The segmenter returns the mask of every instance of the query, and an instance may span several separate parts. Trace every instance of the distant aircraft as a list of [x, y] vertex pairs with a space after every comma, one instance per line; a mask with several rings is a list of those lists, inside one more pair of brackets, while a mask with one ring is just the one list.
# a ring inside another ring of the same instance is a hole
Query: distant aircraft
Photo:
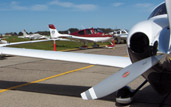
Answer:
[[111, 41], [113, 40], [113, 36], [111, 35], [105, 35], [101, 30], [92, 28], [88, 29], [81, 30], [77, 32], [69, 34], [61, 34], [58, 32], [53, 24], [50, 24], [49, 26], [51, 38], [53, 39], [62, 38], [73, 40], [82, 42], [83, 43], [85, 44], [81, 47], [86, 48], [87, 48], [87, 44], [88, 42], [92, 42], [94, 43], [93, 47], [98, 47], [100, 46], [96, 43], [99, 42], [106, 42]]
[[125, 44], [128, 36], [128, 32], [126, 30], [122, 29], [123, 30], [114, 31], [113, 34], [115, 39], [118, 44], [122, 43], [121, 42], [122, 39]]
[[28, 33], [24, 30], [21, 32], [23, 32], [23, 36], [17, 36], [20, 38], [29, 38], [30, 40], [41, 39], [49, 39], [49, 37], [43, 35], [37, 34], [39, 33], [31, 34], [26, 34]]
[[0, 37], [0, 44], [6, 44], [9, 43], [5, 40], [2, 40]]
[[[170, 55], [171, 51], [171, 30], [170, 32], [171, 26], [171, 0], [165, 0], [165, 2], [156, 7], [151, 14], [148, 20], [139, 23], [135, 25], [129, 33], [129, 35], [127, 39], [127, 43], [128, 51], [130, 58], [128, 57], [111, 56], [105, 55], [100, 55], [80, 53], [66, 52], [58, 52], [38, 50], [28, 49], [24, 49], [4, 47], [0, 47], [0, 53], [3, 54], [15, 55], [32, 57], [48, 59], [55, 60], [59, 60], [76, 62], [93, 64], [107, 66], [119, 67], [124, 68], [117, 72], [83, 93], [80, 94], [84, 100], [88, 100], [101, 98], [110, 94], [117, 91], [116, 102], [123, 104], [127, 104], [131, 102], [133, 97], [138, 90], [148, 81], [151, 85], [158, 93], [162, 95], [168, 95], [171, 89], [171, 63], [170, 59], [171, 59]], [[129, 88], [125, 86], [137, 78], [142, 75], [146, 79], [135, 91], [131, 91]], [[56, 30], [52, 30], [54, 35]], [[162, 54], [158, 54], [157, 52], [162, 52]]]

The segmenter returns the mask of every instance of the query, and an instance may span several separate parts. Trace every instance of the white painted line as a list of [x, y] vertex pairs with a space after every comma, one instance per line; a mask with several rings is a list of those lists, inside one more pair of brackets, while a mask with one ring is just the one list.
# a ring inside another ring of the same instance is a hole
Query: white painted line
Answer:
[[91, 94], [92, 99], [97, 99], [96, 93], [95, 92], [93, 88], [90, 88], [89, 90], [90, 96]]

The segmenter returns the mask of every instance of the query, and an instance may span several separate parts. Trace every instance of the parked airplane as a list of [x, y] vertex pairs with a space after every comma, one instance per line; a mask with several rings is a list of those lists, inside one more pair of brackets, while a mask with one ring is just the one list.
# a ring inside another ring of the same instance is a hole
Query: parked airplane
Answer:
[[118, 44], [120, 44], [122, 40], [123, 40], [123, 41], [125, 44], [128, 36], [128, 30], [127, 32], [124, 28], [123, 30], [114, 31], [113, 34], [115, 39]]
[[41, 39], [48, 39], [48, 37], [43, 35], [37, 34], [39, 33], [31, 34], [26, 34], [28, 33], [24, 30], [21, 32], [23, 32], [23, 36], [19, 36], [19, 38], [29, 38], [30, 40]]
[[[0, 47], [0, 53], [3, 54], [16, 55], [32, 57], [48, 59], [68, 61], [86, 63], [107, 66], [123, 67], [123, 69], [112, 75], [95, 86], [84, 92], [81, 95], [84, 100], [97, 99], [108, 95], [118, 90], [116, 101], [123, 104], [131, 102], [132, 98], [139, 89], [148, 81], [156, 91], [162, 95], [167, 94], [171, 89], [171, 79], [170, 58], [169, 56], [171, 52], [171, 34], [170, 30], [171, 26], [171, 0], [165, 0], [165, 3], [160, 4], [159, 6], [155, 8], [148, 19], [148, 20], [139, 23], [133, 27], [129, 34], [127, 41], [128, 51], [130, 58], [126, 57], [113, 56], [103, 55], [98, 55], [81, 53], [59, 52], [45, 51], [41, 50], [25, 49], [14, 48], [4, 47]], [[143, 84], [140, 85], [136, 90], [132, 92], [126, 85], [131, 82], [137, 78], [142, 75], [146, 79]], [[158, 51], [162, 52], [161, 56], [157, 54]]]
[[81, 30], [80, 31], [69, 34], [61, 34], [58, 32], [53, 24], [50, 24], [49, 26], [51, 38], [57, 39], [55, 38], [63, 38], [72, 40], [79, 41], [85, 44], [81, 47], [86, 48], [87, 48], [87, 44], [88, 42], [92, 42], [94, 43], [93, 47], [99, 47], [99, 45], [95, 43], [100, 42], [105, 42], [113, 40], [113, 39], [112, 35], [106, 35], [99, 29], [95, 29], [93, 28]]
[[5, 40], [2, 40], [0, 37], [0, 44], [4, 44], [9, 43]]

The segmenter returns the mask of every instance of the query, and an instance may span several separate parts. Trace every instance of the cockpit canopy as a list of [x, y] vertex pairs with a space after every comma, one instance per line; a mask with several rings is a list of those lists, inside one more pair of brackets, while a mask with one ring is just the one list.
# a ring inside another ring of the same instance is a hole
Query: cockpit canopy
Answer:
[[103, 31], [97, 28], [98, 29], [94, 29], [94, 32], [97, 33], [105, 33]]
[[156, 8], [154, 10], [149, 17], [149, 19], [156, 16], [160, 15], [167, 14], [166, 7], [165, 3], [163, 3]]

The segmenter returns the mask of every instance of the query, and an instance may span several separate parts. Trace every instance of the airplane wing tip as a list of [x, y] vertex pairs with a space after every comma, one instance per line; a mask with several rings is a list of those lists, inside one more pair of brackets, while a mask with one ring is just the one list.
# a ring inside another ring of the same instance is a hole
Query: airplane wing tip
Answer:
[[95, 92], [93, 88], [90, 88], [90, 89], [82, 93], [81, 94], [82, 99], [85, 100], [93, 100], [97, 99], [96, 93]]
[[81, 96], [83, 100], [88, 100], [87, 96], [85, 92], [84, 92], [80, 94], [82, 95]]

